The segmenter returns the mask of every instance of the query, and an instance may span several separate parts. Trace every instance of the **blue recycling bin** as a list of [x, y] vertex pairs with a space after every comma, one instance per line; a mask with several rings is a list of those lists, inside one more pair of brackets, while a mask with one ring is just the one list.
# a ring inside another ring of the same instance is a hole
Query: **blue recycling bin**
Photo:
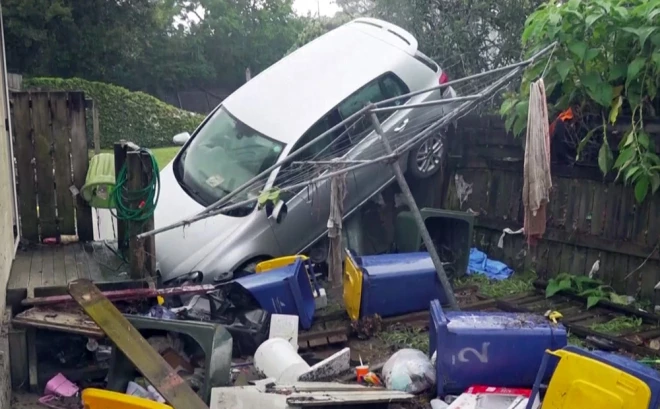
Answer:
[[356, 293], [361, 291], [359, 306], [359, 318], [377, 314], [383, 317], [396, 316], [426, 310], [431, 300], [438, 299], [444, 302], [446, 297], [429, 254], [425, 252], [375, 255], [371, 256], [354, 257], [348, 252], [349, 260], [354, 260], [361, 275], [362, 284], [360, 289], [354, 289]]
[[[434, 299], [430, 306], [430, 357], [436, 352], [436, 367], [438, 396], [462, 392], [469, 387], [475, 385], [490, 385], [502, 387], [518, 387], [531, 388], [534, 384], [546, 350], [555, 350], [567, 346], [567, 332], [561, 324], [553, 324], [543, 316], [530, 314], [488, 312], [444, 312], [439, 301]], [[551, 376], [554, 366], [549, 366], [544, 377], [547, 381]]]
[[299, 317], [300, 326], [304, 329], [309, 329], [312, 325], [315, 308], [315, 301], [312, 288], [305, 267], [304, 261], [299, 258], [294, 263], [287, 266], [270, 270], [260, 274], [254, 274], [234, 280], [251, 294], [257, 301], [262, 309], [274, 314], [295, 315]]

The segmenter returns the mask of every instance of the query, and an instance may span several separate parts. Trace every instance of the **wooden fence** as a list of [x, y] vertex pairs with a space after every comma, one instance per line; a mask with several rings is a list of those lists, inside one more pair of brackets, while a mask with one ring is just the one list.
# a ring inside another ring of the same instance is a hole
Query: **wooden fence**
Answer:
[[[660, 256], [657, 247], [660, 237], [660, 195], [650, 196], [640, 205], [636, 203], [632, 189], [613, 182], [611, 177], [604, 179], [597, 166], [552, 164], [553, 189], [547, 214], [547, 232], [539, 244], [529, 249], [522, 235], [506, 235], [503, 248], [497, 246], [504, 228], [520, 229], [523, 222], [522, 188], [523, 184], [523, 142], [506, 132], [502, 120], [497, 116], [483, 117], [468, 116], [459, 121], [458, 126], [450, 131], [449, 140], [447, 177], [444, 183], [441, 202], [435, 204], [450, 209], [471, 210], [478, 213], [475, 228], [475, 245], [493, 257], [501, 259], [517, 270], [534, 269], [541, 277], [548, 278], [561, 273], [588, 274], [596, 261], [600, 259], [600, 269], [597, 276], [614, 287], [618, 292], [645, 297], [655, 301], [654, 287], [660, 280]], [[471, 185], [472, 192], [462, 204], [457, 194], [456, 176]]]
[[59, 234], [76, 234], [84, 241], [93, 239], [91, 208], [85, 203], [77, 192], [84, 184], [89, 160], [85, 118], [85, 100], [83, 92], [18, 92], [11, 95], [11, 110], [13, 127], [16, 174], [22, 237], [31, 242], [37, 242], [44, 238], [57, 236]]

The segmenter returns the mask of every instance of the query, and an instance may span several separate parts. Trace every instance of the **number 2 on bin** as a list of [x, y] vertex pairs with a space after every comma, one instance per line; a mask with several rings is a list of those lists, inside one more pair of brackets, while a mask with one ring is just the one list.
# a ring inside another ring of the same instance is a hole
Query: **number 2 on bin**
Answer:
[[[484, 342], [481, 348], [481, 352], [476, 349], [471, 347], [467, 347], [460, 350], [457, 355], [459, 362], [463, 363], [470, 362], [470, 354], [474, 355], [481, 363], [488, 363], [489, 359], [488, 358], [488, 348], [490, 344], [489, 342]], [[455, 365], [455, 359], [454, 362]]]

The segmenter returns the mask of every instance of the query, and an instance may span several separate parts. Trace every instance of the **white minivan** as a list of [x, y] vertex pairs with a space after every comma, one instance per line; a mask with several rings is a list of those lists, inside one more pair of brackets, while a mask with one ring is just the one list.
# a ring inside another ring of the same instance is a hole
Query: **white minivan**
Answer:
[[[184, 145], [174, 160], [161, 171], [161, 193], [155, 216], [156, 228], [163, 227], [196, 214], [371, 103], [375, 103], [448, 82], [447, 76], [436, 63], [419, 51], [416, 39], [407, 31], [381, 20], [360, 18], [329, 32], [285, 57], [252, 79], [224, 100], [204, 121], [192, 135], [178, 135], [175, 139]], [[330, 180], [281, 195], [289, 211], [284, 219], [268, 217], [265, 211], [252, 204], [156, 236], [157, 269], [165, 285], [192, 282], [212, 283], [231, 279], [236, 274], [253, 271], [258, 262], [274, 257], [305, 252], [318, 245], [327, 232], [330, 201]], [[325, 160], [334, 152], [344, 159], [357, 160], [382, 156], [383, 147], [367, 116], [351, 126], [341, 127], [301, 154], [301, 160], [318, 157], [325, 152]], [[348, 176], [344, 211], [346, 218], [395, 179], [390, 165], [380, 162], [351, 172]], [[422, 130], [430, 117], [438, 118], [451, 108], [447, 104], [377, 113], [385, 135], [398, 144]], [[441, 136], [437, 135], [426, 140], [399, 160], [410, 177], [425, 178], [438, 171], [443, 146]], [[262, 187], [267, 188], [307, 177], [302, 169], [289, 164], [273, 171]], [[448, 87], [395, 101], [388, 104], [401, 106], [456, 96], [454, 90]], [[238, 195], [233, 203], [245, 200], [248, 196]]]

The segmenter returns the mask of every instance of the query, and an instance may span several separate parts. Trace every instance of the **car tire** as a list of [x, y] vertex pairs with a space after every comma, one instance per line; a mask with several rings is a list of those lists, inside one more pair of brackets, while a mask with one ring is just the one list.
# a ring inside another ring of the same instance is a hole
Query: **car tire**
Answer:
[[436, 134], [423, 141], [417, 145], [410, 151], [408, 159], [408, 173], [417, 179], [426, 179], [436, 174], [442, 166], [445, 150], [445, 137], [441, 134]]
[[254, 274], [256, 273], [256, 266], [263, 261], [269, 259], [264, 257], [262, 258], [257, 258], [250, 261], [246, 263], [239, 268], [238, 267], [234, 273], [233, 279], [239, 278]]

